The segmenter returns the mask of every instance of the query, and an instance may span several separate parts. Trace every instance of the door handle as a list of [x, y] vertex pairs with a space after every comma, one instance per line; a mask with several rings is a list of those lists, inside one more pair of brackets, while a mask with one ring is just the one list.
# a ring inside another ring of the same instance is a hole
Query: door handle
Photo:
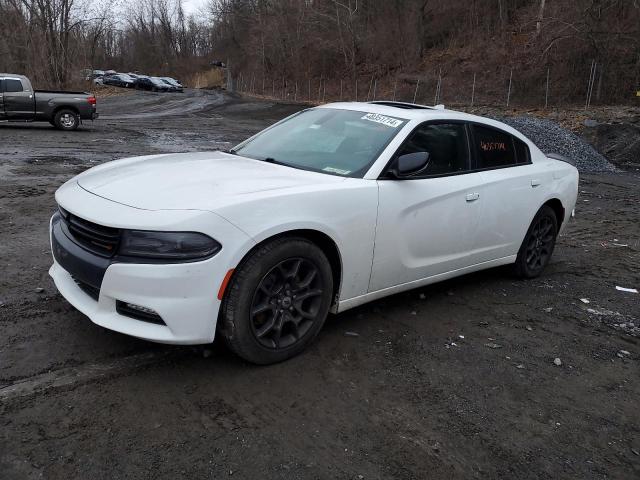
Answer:
[[468, 202], [472, 202], [478, 200], [480, 195], [478, 195], [480, 194], [476, 192], [474, 193], [470, 193], [466, 195], [466, 201]]
[[534, 188], [540, 185], [541, 185], [541, 181], [538, 179], [532, 179], [531, 182], [531, 186]]

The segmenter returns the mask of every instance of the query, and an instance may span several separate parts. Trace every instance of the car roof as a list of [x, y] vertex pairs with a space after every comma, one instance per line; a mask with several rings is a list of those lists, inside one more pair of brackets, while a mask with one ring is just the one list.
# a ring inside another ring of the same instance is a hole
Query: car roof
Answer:
[[11, 79], [27, 79], [27, 77], [23, 75], [10, 73], [1, 73], [0, 71], [0, 77], [8, 77]]
[[401, 102], [383, 101], [377, 101], [373, 102], [343, 102], [326, 104], [319, 107], [359, 111], [391, 116], [408, 120], [423, 120], [438, 119], [442, 118], [451, 119], [455, 117], [463, 116], [467, 119], [475, 116], [456, 111], [446, 109], [442, 106], [433, 107], [424, 105]]
[[431, 106], [401, 102], [385, 101], [377, 101], [373, 102], [343, 102], [326, 104], [317, 108], [327, 108], [358, 111], [369, 113], [374, 113], [407, 120], [414, 120], [420, 122], [432, 120], [450, 120], [480, 123], [497, 128], [516, 136], [532, 145], [534, 144], [521, 133], [510, 126], [500, 121], [463, 112], [445, 109], [443, 105]]

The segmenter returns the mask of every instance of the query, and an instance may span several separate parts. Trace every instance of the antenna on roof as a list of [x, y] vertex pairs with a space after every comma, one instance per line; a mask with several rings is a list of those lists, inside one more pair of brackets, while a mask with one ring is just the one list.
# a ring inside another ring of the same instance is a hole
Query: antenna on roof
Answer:
[[445, 105], [441, 104], [437, 104], [439, 105], [436, 105], [432, 108], [439, 110], [445, 110]]

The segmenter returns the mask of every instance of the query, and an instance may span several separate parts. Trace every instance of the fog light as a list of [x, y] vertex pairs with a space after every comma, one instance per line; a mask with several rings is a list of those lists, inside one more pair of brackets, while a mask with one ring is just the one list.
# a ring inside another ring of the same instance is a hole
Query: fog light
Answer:
[[145, 314], [159, 315], [154, 310], [146, 307], [130, 303], [125, 303], [125, 307], [142, 312], [147, 313]]
[[158, 313], [153, 309], [143, 306], [118, 300], [116, 302], [116, 311], [121, 315], [147, 322], [162, 325], [166, 325]]

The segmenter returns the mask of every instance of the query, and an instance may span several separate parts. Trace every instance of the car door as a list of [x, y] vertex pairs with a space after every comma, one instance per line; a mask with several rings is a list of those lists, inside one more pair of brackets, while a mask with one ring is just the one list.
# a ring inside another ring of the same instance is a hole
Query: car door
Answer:
[[484, 192], [480, 217], [480, 226], [476, 235], [476, 249], [480, 261], [489, 261], [517, 254], [522, 241], [533, 217], [544, 201], [544, 188], [540, 188], [543, 183], [549, 180], [532, 162], [527, 144], [511, 134], [487, 125], [474, 124], [470, 126], [472, 151], [475, 159], [475, 168], [482, 172]]
[[25, 89], [21, 80], [17, 78], [5, 77], [4, 82], [4, 90], [3, 101], [6, 118], [10, 120], [29, 120], [33, 119], [34, 113], [34, 107], [33, 92], [28, 89]]
[[471, 172], [468, 132], [465, 122], [427, 122], [416, 129], [399, 149], [395, 156], [420, 151], [429, 151], [430, 159], [427, 169], [419, 177], [399, 180], [382, 176], [378, 181], [379, 189], [378, 216], [372, 270], [369, 291], [375, 291], [415, 281], [461, 268], [474, 263], [472, 252], [474, 238], [478, 227], [482, 197], [483, 181], [481, 172]]

